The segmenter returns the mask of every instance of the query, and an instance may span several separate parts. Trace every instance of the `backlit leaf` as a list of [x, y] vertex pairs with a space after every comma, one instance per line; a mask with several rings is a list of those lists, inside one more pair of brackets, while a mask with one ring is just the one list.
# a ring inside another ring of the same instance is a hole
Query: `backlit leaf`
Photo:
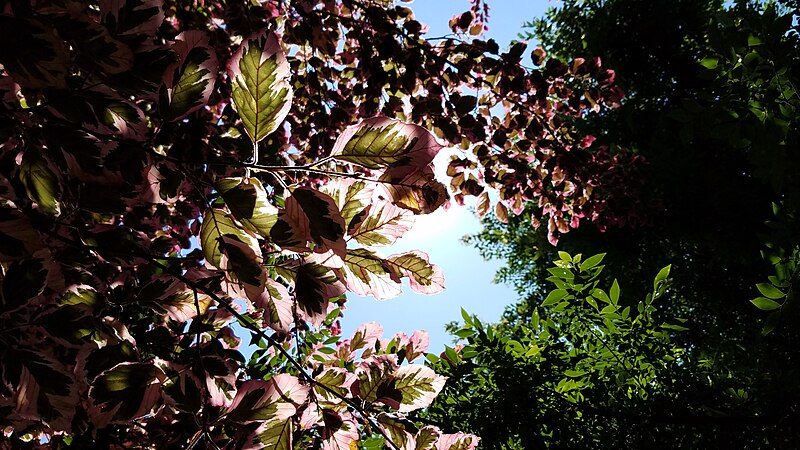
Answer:
[[447, 203], [449, 195], [445, 186], [435, 179], [432, 165], [427, 165], [409, 172], [406, 167], [390, 168], [379, 178], [392, 203], [416, 214], [429, 214]]
[[760, 283], [756, 285], [756, 286], [760, 293], [765, 297], [772, 299], [778, 299], [783, 298], [786, 294], [779, 289], [773, 285], [769, 283]]
[[305, 263], [298, 267], [295, 279], [295, 294], [299, 309], [309, 321], [318, 327], [327, 316], [329, 300], [345, 293], [347, 288], [329, 268], [315, 263]]
[[429, 262], [428, 255], [421, 251], [411, 251], [406, 253], [391, 255], [385, 259], [385, 265], [394, 275], [396, 280], [405, 275], [409, 280], [409, 284], [412, 290], [421, 294], [435, 294], [444, 290], [444, 277], [440, 267]]
[[278, 209], [269, 202], [268, 195], [259, 180], [255, 178], [225, 178], [216, 183], [217, 188], [234, 217], [250, 230], [266, 238], [270, 236], [271, 229], [278, 219]]
[[59, 216], [61, 211], [59, 199], [61, 195], [61, 189], [60, 184], [56, 176], [50, 168], [46, 160], [35, 152], [26, 152], [23, 157], [19, 172], [20, 180], [25, 187], [30, 199], [36, 203], [41, 211], [49, 215], [55, 216]]
[[292, 91], [289, 81], [290, 75], [289, 65], [283, 52], [277, 35], [272, 32], [262, 31], [251, 36], [243, 41], [241, 46], [228, 62], [228, 75], [232, 85], [232, 98], [234, 106], [242, 119], [246, 131], [253, 142], [259, 142], [278, 128], [288, 113], [291, 105]]
[[217, 268], [222, 268], [222, 259], [224, 252], [223, 242], [222, 238], [226, 236], [239, 241], [253, 248], [258, 248], [258, 243], [256, 238], [242, 230], [228, 214], [223, 210], [211, 208], [207, 210], [203, 217], [200, 233], [200, 245], [207, 261], [211, 265]]
[[392, 119], [384, 117], [376, 117], [364, 121], [356, 126], [348, 128], [337, 140], [331, 153], [333, 157], [339, 160], [354, 163], [372, 169], [377, 169], [389, 167], [408, 166], [414, 168], [424, 167], [430, 163], [442, 147], [431, 133], [418, 125], [408, 124]]
[[353, 249], [348, 252], [344, 259], [344, 269], [345, 281], [349, 290], [358, 295], [364, 296], [371, 295], [377, 300], [384, 300], [396, 297], [402, 293], [401, 284], [393, 278], [393, 274], [384, 265], [382, 259], [373, 252], [365, 249]]
[[404, 412], [412, 411], [427, 407], [443, 388], [446, 378], [436, 374], [433, 370], [428, 367], [421, 365], [406, 365], [399, 368], [394, 374], [393, 387], [399, 391], [402, 395], [402, 399], [400, 403], [399, 411]]
[[277, 221], [270, 230], [271, 240], [284, 249], [301, 252], [309, 250], [309, 242], [314, 244], [313, 251], [317, 253], [324, 253], [331, 249], [338, 256], [343, 257], [346, 251], [346, 244], [344, 240], [345, 228], [345, 223], [334, 200], [325, 193], [310, 188], [297, 188], [284, 201], [285, 207], [281, 209]]
[[409, 230], [414, 223], [414, 216], [406, 210], [387, 202], [373, 203], [371, 208], [357, 227], [348, 230], [348, 234], [359, 243], [370, 246], [379, 245], [391, 245], [406, 232]]
[[304, 403], [309, 391], [308, 386], [301, 385], [295, 376], [286, 373], [277, 375], [267, 381], [257, 380], [249, 380], [242, 384], [228, 410], [227, 418], [238, 423], [249, 423], [255, 421], [277, 420], [282, 421], [290, 418], [297, 412], [296, 407]]
[[292, 434], [293, 428], [292, 419], [281, 420], [276, 419], [269, 420], [261, 424], [247, 439], [241, 450], [290, 450], [292, 447]]
[[161, 107], [162, 117], [168, 121], [176, 121], [205, 106], [213, 90], [218, 70], [218, 62], [214, 50], [209, 46], [207, 34], [201, 31], [191, 30], [179, 34], [171, 48], [178, 56], [178, 60], [166, 70], [161, 96]]
[[271, 279], [267, 279], [264, 291], [256, 298], [254, 302], [256, 306], [264, 310], [263, 320], [266, 325], [277, 331], [288, 333], [294, 320], [292, 311], [293, 301], [286, 287]]
[[771, 299], [763, 297], [759, 297], [752, 300], [751, 301], [755, 306], [762, 310], [769, 311], [778, 309], [783, 305]]
[[128, 421], [145, 415], [151, 412], [161, 400], [161, 384], [164, 380], [164, 373], [151, 363], [122, 363], [102, 373], [93, 381], [88, 395], [99, 408], [97, 418], [101, 423], [106, 420], [114, 421]]

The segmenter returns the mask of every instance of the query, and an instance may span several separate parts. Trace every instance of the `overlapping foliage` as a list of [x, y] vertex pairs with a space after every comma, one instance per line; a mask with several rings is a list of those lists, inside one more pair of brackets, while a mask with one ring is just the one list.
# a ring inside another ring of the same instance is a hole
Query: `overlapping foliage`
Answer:
[[[599, 223], [621, 217], [602, 197], [620, 186], [603, 184], [603, 172], [628, 158], [591, 147], [592, 138], [573, 131], [570, 120], [617, 103], [621, 94], [598, 60], [546, 61], [534, 51], [535, 70], [522, 67], [523, 43], [501, 53], [497, 42], [467, 38], [466, 30], [479, 31], [480, 4], [453, 22], [454, 37], [428, 42], [409, 8], [381, 0], [222, 2], [190, 2], [151, 0], [20, 0], [5, 3], [0, 13], [0, 215], [2, 302], [0, 309], [1, 441], [4, 447], [287, 448], [298, 446], [353, 448], [363, 436], [375, 435], [379, 445], [413, 449], [475, 448], [477, 437], [411, 425], [403, 414], [426, 407], [443, 387], [444, 379], [425, 366], [409, 364], [428, 349], [424, 333], [379, 340], [380, 326], [367, 323], [348, 340], [340, 340], [338, 322], [347, 291], [386, 300], [399, 294], [403, 277], [414, 291], [431, 294], [444, 288], [442, 272], [420, 250], [382, 257], [377, 247], [392, 243], [411, 227], [414, 214], [426, 214], [448, 204], [448, 188], [434, 177], [432, 160], [445, 143], [464, 150], [447, 169], [456, 201], [477, 194], [483, 213], [490, 207], [489, 187], [499, 191], [498, 215], [521, 210], [524, 201], [535, 199], [554, 239], [584, 216]], [[241, 337], [234, 324], [247, 328], [259, 349], [248, 362], [240, 354]], [[491, 118], [491, 109], [502, 106], [504, 114]]]

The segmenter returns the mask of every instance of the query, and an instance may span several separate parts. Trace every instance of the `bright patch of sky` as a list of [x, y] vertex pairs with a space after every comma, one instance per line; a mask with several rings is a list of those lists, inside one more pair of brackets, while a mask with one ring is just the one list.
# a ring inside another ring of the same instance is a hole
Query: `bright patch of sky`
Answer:
[[[388, 338], [398, 331], [410, 335], [415, 330], [427, 330], [431, 336], [430, 352], [438, 353], [444, 350], [444, 345], [452, 345], [453, 338], [444, 331], [445, 323], [461, 319], [460, 311], [462, 307], [471, 314], [477, 314], [483, 322], [497, 321], [505, 307], [518, 298], [512, 288], [492, 283], [495, 271], [502, 266], [503, 261], [484, 261], [475, 249], [460, 242], [464, 235], [478, 233], [481, 229], [480, 221], [466, 208], [455, 204], [447, 211], [440, 209], [431, 215], [418, 217], [415, 226], [391, 248], [382, 250], [383, 255], [418, 249], [427, 252], [432, 262], [441, 266], [444, 271], [446, 290], [438, 295], [429, 296], [412, 293], [405, 282], [403, 296], [380, 302], [370, 297], [359, 297], [348, 293], [347, 309], [342, 324], [344, 337], [349, 337], [362, 322], [375, 321], [384, 326], [384, 338]], [[554, 4], [548, 0], [489, 0], [490, 14], [486, 37], [495, 39], [503, 49], [520, 33], [522, 23], [544, 15], [545, 10]], [[437, 37], [449, 34], [448, 22], [451, 17], [469, 9], [469, 0], [417, 0], [408, 5], [414, 10], [416, 19], [430, 27], [429, 36]], [[442, 151], [435, 161], [437, 173], [441, 173], [452, 152]]]

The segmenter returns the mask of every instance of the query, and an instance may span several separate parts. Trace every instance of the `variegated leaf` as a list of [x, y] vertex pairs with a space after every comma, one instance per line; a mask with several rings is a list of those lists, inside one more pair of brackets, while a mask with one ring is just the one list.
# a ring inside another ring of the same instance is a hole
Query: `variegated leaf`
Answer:
[[200, 232], [200, 244], [207, 262], [211, 265], [217, 268], [222, 268], [222, 258], [224, 253], [224, 249], [222, 245], [222, 237], [228, 236], [241, 242], [255, 249], [259, 248], [257, 239], [253, 236], [241, 229], [231, 217], [223, 210], [211, 208], [204, 214]]
[[414, 450], [434, 450], [441, 434], [440, 429], [434, 426], [429, 425], [422, 428], [418, 431], [415, 437], [416, 445]]
[[227, 418], [232, 421], [239, 423], [249, 423], [255, 421], [262, 421], [273, 420], [282, 421], [291, 418], [297, 411], [296, 406], [304, 403], [309, 391], [308, 386], [301, 385], [296, 377], [289, 374], [278, 374], [268, 381], [254, 380], [246, 381], [239, 389], [233, 401], [228, 409]]
[[358, 427], [354, 419], [350, 413], [345, 412], [341, 414], [331, 409], [323, 409], [323, 420], [325, 425], [322, 431], [323, 445], [323, 450], [354, 450], [358, 448], [359, 432]]
[[150, 363], [121, 363], [99, 375], [92, 383], [88, 396], [99, 409], [94, 418], [97, 424], [112, 422], [126, 422], [150, 413], [158, 404], [161, 400], [161, 384], [165, 379], [162, 370]]
[[226, 178], [216, 182], [216, 188], [222, 195], [223, 199], [235, 218], [241, 222], [248, 229], [266, 238], [270, 236], [271, 229], [278, 219], [278, 209], [269, 202], [268, 195], [266, 191], [259, 180], [255, 178]]
[[356, 379], [355, 375], [348, 372], [343, 368], [339, 367], [328, 367], [320, 374], [315, 378], [314, 392], [317, 398], [327, 402], [337, 404], [342, 402], [341, 397], [348, 397], [350, 392], [350, 387]]
[[453, 434], [442, 434], [439, 439], [436, 445], [436, 450], [474, 450], [477, 446], [480, 440], [480, 438], [474, 435], [461, 432]]
[[233, 103], [243, 122], [245, 130], [253, 142], [259, 142], [278, 128], [288, 113], [291, 105], [292, 91], [290, 84], [290, 68], [276, 33], [263, 31], [251, 36], [243, 41], [241, 46], [229, 61], [227, 71], [232, 84], [232, 97]]
[[416, 450], [416, 444], [415, 436], [408, 430], [414, 430], [416, 429], [413, 423], [406, 419], [385, 413], [380, 413], [377, 418], [377, 423], [398, 450]]
[[309, 242], [314, 244], [313, 251], [317, 253], [324, 253], [331, 250], [340, 257], [344, 257], [346, 250], [346, 244], [344, 240], [345, 228], [345, 223], [334, 200], [325, 193], [310, 188], [297, 188], [284, 200], [285, 208], [280, 211], [278, 220], [270, 230], [272, 241], [284, 249], [301, 252], [309, 250]]
[[374, 185], [361, 180], [357, 180], [350, 178], [340, 178], [331, 182], [324, 186], [323, 191], [333, 198], [339, 209], [347, 227], [347, 233], [351, 235], [351, 231], [357, 228], [366, 217], [372, 206], [372, 201], [374, 189]]
[[279, 420], [269, 420], [261, 424], [252, 434], [248, 436], [241, 450], [290, 450], [292, 447], [292, 436], [293, 428], [292, 419]]
[[420, 126], [401, 122], [397, 120], [384, 117], [375, 117], [364, 121], [356, 126], [348, 128], [337, 140], [331, 153], [333, 157], [339, 160], [356, 164], [372, 169], [379, 169], [389, 167], [407, 166], [415, 168], [427, 166], [434, 158], [442, 146], [430, 132]]
[[440, 266], [429, 263], [428, 255], [421, 251], [411, 251], [406, 253], [391, 255], [385, 259], [385, 265], [394, 275], [396, 280], [404, 276], [409, 278], [409, 284], [412, 290], [421, 294], [435, 294], [441, 292], [444, 288], [444, 278]]
[[298, 307], [308, 321], [318, 328], [327, 315], [330, 299], [340, 296], [346, 292], [345, 286], [329, 268], [315, 263], [306, 263], [298, 266], [295, 278], [295, 293]]
[[254, 301], [255, 305], [264, 310], [263, 320], [265, 325], [277, 331], [288, 333], [294, 320], [292, 309], [293, 303], [292, 299], [287, 289], [281, 284], [271, 279], [267, 279], [264, 290]]
[[364, 296], [371, 295], [377, 300], [384, 300], [396, 297], [402, 293], [401, 284], [393, 278], [393, 274], [383, 264], [383, 260], [372, 251], [364, 249], [350, 249], [345, 257], [343, 271], [345, 281], [349, 290], [358, 295]]
[[401, 366], [394, 374], [394, 378], [391, 387], [401, 393], [402, 397], [398, 410], [404, 412], [412, 411], [427, 407], [443, 388], [446, 378], [436, 374], [433, 370], [426, 366], [413, 364]]
[[348, 234], [359, 243], [370, 246], [381, 245], [391, 245], [413, 226], [415, 218], [410, 212], [406, 210], [387, 202], [373, 203], [371, 208], [356, 227], [348, 230]]
[[171, 49], [177, 54], [178, 60], [166, 70], [161, 93], [161, 113], [165, 121], [177, 121], [202, 108], [206, 105], [213, 90], [218, 70], [218, 61], [213, 48], [209, 46], [207, 33], [196, 30], [191, 30], [179, 34]]
[[449, 199], [449, 195], [445, 186], [435, 179], [432, 165], [428, 165], [409, 172], [406, 167], [392, 168], [388, 169], [379, 179], [383, 184], [391, 202], [400, 207], [411, 211], [415, 214], [429, 214], [447, 203]]

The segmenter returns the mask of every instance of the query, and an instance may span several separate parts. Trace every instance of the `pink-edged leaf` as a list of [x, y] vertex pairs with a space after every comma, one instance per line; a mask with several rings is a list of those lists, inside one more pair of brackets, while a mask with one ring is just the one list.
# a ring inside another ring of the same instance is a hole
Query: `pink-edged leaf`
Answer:
[[288, 333], [294, 320], [292, 310], [293, 301], [286, 287], [276, 281], [271, 279], [267, 279], [264, 291], [256, 298], [255, 303], [256, 307], [263, 309], [264, 313], [263, 319], [265, 325], [277, 331]]
[[216, 356], [204, 356], [202, 366], [206, 372], [204, 381], [208, 398], [209, 404], [216, 407], [226, 407], [231, 404], [236, 390], [236, 375], [239, 368], [237, 363], [234, 360], [226, 359]]
[[380, 413], [377, 418], [378, 425], [384, 432], [398, 450], [416, 450], [416, 440], [414, 434], [408, 431], [417, 429], [409, 420], [390, 414], [384, 413]]
[[447, 203], [449, 199], [449, 195], [445, 186], [435, 179], [432, 165], [421, 167], [416, 167], [410, 172], [407, 167], [390, 168], [379, 178], [391, 202], [396, 205], [417, 214], [429, 214]]
[[247, 437], [241, 450], [290, 450], [292, 447], [292, 439], [293, 425], [291, 419], [280, 420], [274, 419], [263, 423], [252, 433]]
[[357, 226], [348, 229], [348, 234], [359, 243], [370, 246], [383, 245], [391, 245], [406, 232], [409, 230], [414, 223], [414, 216], [409, 211], [387, 202], [383, 201], [378, 203], [373, 203], [370, 209]]
[[399, 411], [404, 412], [412, 411], [427, 407], [443, 388], [446, 378], [436, 374], [433, 370], [428, 367], [420, 365], [406, 365], [399, 368], [394, 374], [394, 379], [391, 387], [402, 393], [402, 399], [400, 402]]
[[277, 35], [272, 32], [262, 31], [251, 36], [243, 41], [240, 47], [229, 60], [227, 71], [232, 84], [232, 96], [233, 104], [242, 119], [245, 130], [253, 142], [259, 142], [278, 128], [288, 113], [291, 105], [292, 93], [290, 82], [290, 68]]
[[267, 193], [260, 181], [255, 178], [225, 178], [217, 182], [215, 186], [222, 196], [227, 206], [235, 218], [241, 222], [245, 227], [263, 237], [269, 238], [272, 227], [278, 219], [278, 209], [270, 203]]
[[479, 196], [475, 207], [475, 211], [479, 218], [484, 217], [489, 210], [491, 206], [491, 202], [487, 191], [483, 191]]
[[3, 44], [3, 50], [0, 54], [0, 63], [11, 77], [20, 85], [27, 88], [51, 88], [62, 89], [67, 87], [66, 78], [70, 70], [70, 57], [68, 45], [56, 33], [52, 26], [46, 25], [34, 19], [24, 20], [6, 15], [0, 15], [0, 40]]
[[495, 215], [500, 222], [504, 223], [508, 223], [508, 210], [503, 202], [498, 201], [495, 207]]
[[256, 421], [264, 421], [273, 420], [282, 421], [288, 419], [297, 413], [296, 405], [304, 402], [309, 392], [308, 386], [301, 385], [296, 377], [288, 374], [279, 374], [268, 381], [254, 380], [245, 381], [239, 389], [232, 403], [228, 409], [227, 418], [232, 421], [239, 423], [250, 423]]
[[330, 182], [322, 190], [332, 197], [340, 211], [347, 228], [347, 233], [352, 236], [352, 231], [361, 225], [361, 223], [366, 217], [372, 206], [372, 202], [374, 190], [374, 185], [366, 183], [365, 181], [348, 178], [340, 178]]
[[103, 23], [110, 32], [117, 36], [128, 36], [133, 37], [154, 35], [164, 20], [163, 0], [100, 0], [100, 13]]
[[415, 437], [416, 445], [414, 450], [434, 450], [441, 435], [440, 429], [431, 425], [420, 428]]
[[401, 284], [393, 279], [393, 275], [383, 264], [383, 260], [372, 251], [364, 249], [351, 249], [344, 258], [344, 266], [342, 270], [348, 289], [358, 295], [364, 296], [371, 295], [377, 300], [384, 300], [396, 297], [402, 293]]
[[435, 294], [444, 290], [444, 278], [440, 267], [429, 262], [428, 255], [421, 251], [411, 251], [406, 253], [391, 255], [385, 259], [385, 265], [393, 274], [398, 279], [404, 276], [409, 278], [409, 284], [412, 290], [421, 294]]
[[[368, 322], [361, 325], [357, 328], [349, 342], [349, 348], [350, 352], [355, 352], [365, 347], [368, 350], [374, 349], [376, 341], [380, 338], [384, 331], [383, 327], [376, 322]], [[362, 355], [362, 358], [366, 358], [369, 355]]]
[[218, 61], [213, 48], [209, 46], [208, 35], [204, 32], [197, 30], [180, 32], [171, 48], [178, 55], [178, 60], [166, 70], [160, 98], [162, 118], [167, 121], [177, 121], [202, 108], [206, 105], [214, 88], [214, 84], [218, 73]]
[[378, 355], [376, 356], [371, 356], [360, 363], [355, 372], [358, 378], [353, 384], [351, 388], [353, 395], [364, 401], [374, 403], [382, 403], [397, 406], [402, 399], [402, 394], [398, 391], [386, 388], [393, 378], [393, 372], [398, 369], [397, 355]]
[[121, 363], [97, 376], [90, 386], [89, 397], [99, 410], [93, 416], [94, 423], [101, 424], [111, 422], [127, 422], [133, 419], [141, 417], [151, 412], [161, 401], [161, 385], [165, 379], [163, 372], [153, 364], [143, 363], [126, 362]]
[[318, 328], [328, 314], [328, 307], [330, 299], [340, 296], [346, 292], [345, 285], [341, 282], [333, 271], [326, 267], [315, 263], [304, 263], [298, 267], [295, 279], [295, 293], [298, 307], [308, 321]]
[[357, 125], [349, 128], [338, 138], [331, 153], [333, 157], [339, 160], [356, 164], [372, 169], [379, 169], [389, 167], [424, 167], [431, 162], [442, 147], [431, 133], [418, 125], [408, 124], [385, 117], [375, 117], [364, 121]]
[[316, 382], [313, 389], [317, 399], [323, 400], [329, 403], [337, 404], [342, 402], [342, 397], [349, 397], [351, 386], [356, 379], [355, 375], [346, 371], [343, 367], [329, 367], [316, 377]]
[[31, 351], [8, 347], [0, 357], [0, 382], [12, 389], [14, 413], [21, 417], [33, 420], [47, 420], [49, 424], [57, 422], [68, 427], [74, 412], [71, 408], [60, 407], [57, 405], [74, 405], [79, 401], [75, 384], [74, 376], [58, 359], [44, 351]]
[[253, 236], [240, 228], [230, 215], [227, 214], [224, 210], [211, 208], [206, 211], [203, 217], [199, 238], [201, 247], [208, 264], [217, 268], [222, 268], [222, 260], [224, 253], [224, 247], [221, 239], [225, 236], [235, 239], [249, 246], [255, 250], [260, 248], [257, 239]]
[[281, 210], [277, 220], [270, 232], [271, 239], [283, 249], [301, 252], [309, 249], [309, 242], [314, 244], [313, 252], [324, 253], [332, 249], [337, 256], [344, 257], [346, 250], [346, 244], [344, 240], [345, 222], [334, 200], [325, 193], [310, 188], [297, 188], [284, 200], [285, 208]]
[[453, 434], [442, 434], [439, 439], [436, 445], [436, 450], [474, 450], [477, 446], [480, 440], [480, 438], [474, 435], [461, 432]]
[[428, 350], [430, 339], [428, 332], [419, 330], [416, 330], [409, 339], [409, 342], [406, 347], [406, 359], [410, 362], [421, 356], [423, 356]]
[[331, 409], [323, 409], [323, 420], [325, 425], [322, 432], [323, 446], [323, 450], [353, 450], [358, 448], [359, 432], [355, 420], [350, 413], [345, 412], [341, 414]]

